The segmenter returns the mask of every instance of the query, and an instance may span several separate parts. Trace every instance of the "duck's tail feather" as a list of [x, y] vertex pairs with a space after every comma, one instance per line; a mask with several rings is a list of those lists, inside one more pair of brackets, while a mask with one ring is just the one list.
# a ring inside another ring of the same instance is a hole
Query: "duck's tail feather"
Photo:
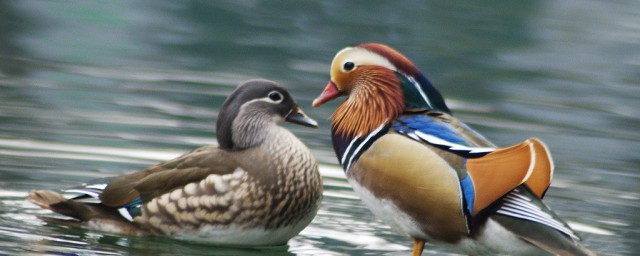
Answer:
[[110, 215], [107, 210], [97, 204], [87, 204], [64, 198], [61, 194], [53, 191], [43, 190], [36, 190], [29, 193], [27, 197], [27, 200], [42, 208], [82, 221], [87, 221], [98, 216]]
[[88, 223], [88, 227], [95, 229], [119, 234], [138, 235], [144, 235], [149, 233], [137, 226], [122, 216], [116, 208], [108, 207], [100, 203], [87, 203], [82, 200], [70, 199], [65, 198], [59, 193], [53, 191], [43, 190], [37, 190], [29, 193], [26, 199], [42, 208], [50, 210], [56, 213], [64, 215], [74, 219], [65, 219], [49, 217], [39, 217], [48, 222], [59, 223], [71, 226], [83, 226]]

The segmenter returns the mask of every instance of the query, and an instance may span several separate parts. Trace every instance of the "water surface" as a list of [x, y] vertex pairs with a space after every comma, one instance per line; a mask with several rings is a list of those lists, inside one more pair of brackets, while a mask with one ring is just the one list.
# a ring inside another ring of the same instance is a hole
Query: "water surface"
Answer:
[[[474, 2], [422, 1], [389, 2], [385, 1], [324, 1], [304, 3], [265, 1], [236, 1], [229, 3], [154, 1], [0, 1], [0, 254], [59, 255], [176, 255], [408, 255], [411, 241], [392, 232], [363, 206], [344, 178], [331, 148], [328, 118], [338, 101], [311, 110], [310, 103], [322, 90], [327, 81], [329, 64], [336, 51], [349, 44], [368, 40], [388, 43], [409, 56], [442, 92], [456, 115], [499, 145], [511, 145], [530, 137], [539, 137], [550, 146], [556, 165], [555, 179], [545, 201], [577, 230], [586, 245], [604, 255], [631, 255], [640, 250], [640, 192], [639, 153], [640, 142], [640, 1], [526, 1], [517, 3], [483, 4]], [[225, 97], [240, 81], [258, 77], [276, 80], [286, 85], [306, 112], [320, 121], [320, 130], [288, 125], [314, 152], [322, 164], [326, 196], [316, 220], [286, 246], [250, 249], [222, 248], [179, 241], [164, 237], [148, 238], [128, 237], [43, 222], [35, 216], [48, 213], [23, 200], [31, 189], [58, 189], [100, 177], [112, 176], [138, 170], [205, 144], [215, 143], [215, 117]], [[449, 255], [452, 251], [439, 247], [427, 247], [428, 254]]]

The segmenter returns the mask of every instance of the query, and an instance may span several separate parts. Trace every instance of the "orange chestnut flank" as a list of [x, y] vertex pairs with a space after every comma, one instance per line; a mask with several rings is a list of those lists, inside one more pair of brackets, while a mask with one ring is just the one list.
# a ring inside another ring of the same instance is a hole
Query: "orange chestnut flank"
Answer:
[[314, 108], [341, 96], [346, 97], [332, 115], [332, 143], [338, 159], [354, 189], [373, 213], [398, 232], [414, 239], [413, 255], [421, 255], [426, 241], [453, 247], [468, 254], [489, 255], [503, 254], [516, 255], [596, 255], [581, 244], [579, 236], [542, 201], [552, 179], [554, 165], [546, 145], [538, 139], [531, 138], [513, 146], [500, 148], [453, 116], [439, 92], [408, 58], [387, 45], [376, 43], [363, 43], [341, 49], [333, 59], [330, 72], [331, 79], [321, 94], [312, 104]]

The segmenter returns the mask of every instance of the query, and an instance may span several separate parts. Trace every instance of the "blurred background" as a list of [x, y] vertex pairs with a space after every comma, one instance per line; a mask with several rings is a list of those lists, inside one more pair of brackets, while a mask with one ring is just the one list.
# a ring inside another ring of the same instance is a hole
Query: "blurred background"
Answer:
[[[604, 255], [632, 255], [640, 250], [640, 132], [640, 2], [635, 0], [603, 1], [529, 1], [482, 3], [475, 1], [268, 1], [250, 0], [224, 1], [0, 1], [0, 254], [67, 255], [408, 255], [411, 241], [392, 232], [365, 208], [350, 188], [337, 164], [330, 142], [328, 118], [339, 100], [313, 110], [309, 104], [326, 86], [330, 61], [338, 50], [355, 42], [374, 41], [389, 44], [409, 57], [443, 93], [455, 115], [501, 146], [512, 145], [530, 137], [539, 137], [550, 146], [556, 165], [555, 178], [545, 202], [576, 229], [587, 246]], [[23, 200], [31, 189], [59, 189], [92, 179], [130, 172], [176, 156], [201, 145], [215, 143], [215, 117], [225, 97], [240, 81], [258, 77], [276, 80], [286, 85], [305, 111], [320, 122], [320, 130], [288, 125], [314, 152], [322, 164], [326, 195], [321, 210], [312, 224], [286, 246], [255, 249], [222, 248], [161, 238], [135, 238], [45, 223], [34, 216], [48, 213]], [[428, 246], [427, 254], [452, 255], [447, 248]]]

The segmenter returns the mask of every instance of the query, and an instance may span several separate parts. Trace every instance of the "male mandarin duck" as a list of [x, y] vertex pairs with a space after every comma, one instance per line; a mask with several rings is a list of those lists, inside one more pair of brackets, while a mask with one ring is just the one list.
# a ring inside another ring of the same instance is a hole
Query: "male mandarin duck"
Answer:
[[116, 177], [105, 183], [89, 184], [64, 191], [81, 195], [67, 200], [59, 193], [52, 191], [32, 191], [28, 196], [28, 200], [43, 208], [74, 218], [71, 222], [84, 224], [98, 229], [127, 234], [144, 235], [165, 234], [181, 239], [227, 245], [255, 246], [284, 244], [309, 224], [319, 208], [322, 197], [322, 183], [316, 160], [308, 148], [288, 130], [278, 125], [284, 121], [317, 128], [316, 121], [306, 116], [285, 89], [274, 82], [266, 80], [250, 80], [237, 87], [227, 99], [220, 110], [217, 122], [217, 136], [219, 145], [204, 146], [177, 158], [159, 164], [142, 171]]
[[541, 201], [551, 181], [553, 170], [552, 159], [545, 145], [538, 139], [532, 138], [511, 147], [499, 148], [453, 116], [441, 95], [409, 59], [389, 46], [376, 43], [363, 43], [340, 50], [332, 61], [330, 72], [331, 80], [311, 106], [315, 107], [340, 96], [347, 96], [346, 100], [339, 105], [332, 115], [332, 135], [333, 147], [351, 185], [374, 214], [400, 233], [414, 239], [413, 255], [421, 255], [426, 240], [446, 244], [473, 255], [594, 255], [591, 251], [580, 244], [578, 235]]

